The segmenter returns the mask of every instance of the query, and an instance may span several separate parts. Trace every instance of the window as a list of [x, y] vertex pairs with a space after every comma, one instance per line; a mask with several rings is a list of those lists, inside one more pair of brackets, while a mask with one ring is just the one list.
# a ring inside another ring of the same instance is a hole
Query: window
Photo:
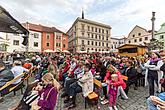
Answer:
[[108, 34], [108, 30], [106, 30], [107, 35]]
[[95, 32], [97, 32], [97, 28], [95, 28]]
[[141, 36], [141, 33], [138, 33], [138, 36]]
[[101, 39], [101, 36], [99, 34], [99, 39]]
[[97, 46], [97, 42], [95, 42], [95, 46]]
[[84, 40], [82, 40], [82, 45], [84, 45]]
[[99, 27], [99, 33], [101, 33], [101, 29]]
[[142, 40], [142, 38], [139, 38], [140, 43]]
[[46, 43], [46, 46], [49, 47], [50, 43]]
[[102, 37], [102, 40], [104, 40], [104, 34]]
[[93, 35], [92, 33], [92, 37], [93, 39]]
[[34, 33], [34, 38], [39, 38], [39, 34], [38, 33]]
[[91, 44], [92, 46], [93, 44], [93, 40]]
[[38, 47], [38, 42], [34, 42], [34, 47]]
[[84, 33], [82, 31], [82, 36], [84, 36]]
[[92, 32], [94, 30], [93, 26], [92, 28]]
[[19, 45], [19, 40], [13, 40], [13, 45]]
[[108, 43], [106, 43], [106, 47], [108, 47]]
[[88, 31], [90, 31], [90, 26], [88, 26]]
[[113, 45], [111, 48], [113, 49]]
[[50, 39], [50, 34], [47, 34], [46, 37], [48, 39]]
[[128, 42], [131, 43], [131, 41]]
[[88, 41], [88, 45], [90, 45], [90, 41]]
[[58, 47], [58, 43], [56, 43], [57, 48]]
[[101, 50], [104, 51], [104, 49]]
[[64, 49], [66, 47], [64, 43], [63, 46]]
[[97, 52], [97, 49], [95, 49], [95, 52]]
[[95, 39], [97, 39], [97, 35], [95, 35]]
[[135, 42], [137, 42], [136, 38], [134, 41]]
[[108, 36], [106, 36], [106, 40], [108, 40]]
[[84, 30], [85, 25], [83, 23], [82, 26], [82, 30]]
[[98, 50], [101, 51], [101, 49]]
[[90, 35], [88, 32], [88, 37], [89, 39]]
[[102, 43], [102, 46], [104, 46], [104, 43]]
[[135, 37], [134, 33], [133, 36], [134, 37]]
[[87, 50], [89, 51], [91, 49], [88, 48]]
[[164, 35], [160, 35], [160, 39], [164, 39]]
[[102, 33], [104, 33], [104, 29], [102, 29]]
[[148, 37], [145, 37], [145, 40], [148, 40]]
[[93, 50], [93, 49], [94, 48], [90, 49]]
[[99, 46], [101, 46], [101, 42], [99, 42]]

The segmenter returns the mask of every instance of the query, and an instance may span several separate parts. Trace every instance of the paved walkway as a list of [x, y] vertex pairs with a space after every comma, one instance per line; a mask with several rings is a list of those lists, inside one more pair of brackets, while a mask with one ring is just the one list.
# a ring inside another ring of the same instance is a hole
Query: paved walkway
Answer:
[[[117, 104], [118, 109], [121, 110], [147, 110], [146, 99], [145, 97], [148, 96], [148, 89], [143, 87], [139, 87], [138, 90], [134, 90], [131, 88], [128, 95], [129, 99], [130, 100], [123, 100], [119, 98]], [[85, 109], [84, 102], [84, 101], [81, 95], [79, 94], [78, 93], [76, 100], [77, 107], [71, 110], [83, 110]], [[64, 107], [63, 100], [63, 99], [59, 98], [56, 110], [64, 110], [63, 105]], [[95, 105], [88, 105], [86, 110], [97, 110], [97, 106]], [[100, 103], [101, 109], [102, 110], [109, 110], [108, 108], [108, 104], [106, 105], [101, 105]]]
[[[148, 89], [143, 87], [139, 87], [138, 90], [134, 90], [131, 88], [129, 92], [129, 100], [124, 100], [118, 99], [118, 103], [117, 106], [119, 109], [120, 110], [147, 110], [146, 101], [145, 97], [148, 96]], [[17, 104], [21, 98], [22, 96], [20, 91], [18, 91], [16, 95], [17, 96], [13, 96], [13, 93], [8, 94], [10, 95], [5, 96], [5, 97], [4, 101], [0, 103], [0, 110], [7, 110], [8, 108], [13, 106]], [[79, 95], [81, 94], [77, 95], [77, 97], [76, 101], [77, 107], [71, 110], [85, 110], [84, 102], [84, 101], [81, 95]], [[63, 101], [64, 100], [59, 97], [56, 110], [66, 110], [62, 107], [64, 106]], [[97, 106], [95, 105], [87, 105], [87, 109], [86, 110], [97, 110]], [[108, 110], [108, 104], [106, 105], [101, 105], [101, 110]]]

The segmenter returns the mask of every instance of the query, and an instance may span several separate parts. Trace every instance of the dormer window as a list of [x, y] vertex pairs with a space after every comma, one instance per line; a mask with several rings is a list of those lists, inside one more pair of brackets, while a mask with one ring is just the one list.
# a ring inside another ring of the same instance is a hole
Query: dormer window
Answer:
[[138, 33], [138, 36], [141, 36], [141, 33]]
[[135, 37], [134, 33], [133, 36], [134, 37]]

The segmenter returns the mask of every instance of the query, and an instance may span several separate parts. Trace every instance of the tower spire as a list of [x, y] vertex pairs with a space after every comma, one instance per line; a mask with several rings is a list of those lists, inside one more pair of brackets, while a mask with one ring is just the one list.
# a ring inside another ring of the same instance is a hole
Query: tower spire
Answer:
[[82, 7], [82, 19], [84, 19], [84, 9]]

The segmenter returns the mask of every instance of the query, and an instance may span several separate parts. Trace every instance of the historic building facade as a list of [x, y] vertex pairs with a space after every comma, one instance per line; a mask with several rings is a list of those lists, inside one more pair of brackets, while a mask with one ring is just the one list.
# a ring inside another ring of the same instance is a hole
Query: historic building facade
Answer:
[[126, 44], [130, 44], [143, 45], [148, 44], [152, 38], [151, 34], [152, 33], [143, 28], [137, 25], [133, 28], [133, 29], [128, 35], [126, 42]]
[[165, 24], [164, 22], [161, 26], [161, 27], [157, 32], [155, 35], [155, 37], [158, 41], [162, 43], [162, 47], [164, 47], [161, 49], [165, 49]]
[[78, 17], [75, 21], [71, 27], [68, 31], [67, 33], [69, 37], [69, 50], [74, 53], [77, 52], [79, 53], [84, 52], [84, 53], [89, 52], [99, 52], [110, 51], [110, 46], [111, 46], [110, 42], [111, 38], [111, 27], [108, 25], [107, 25], [93, 21]]
[[[54, 27], [49, 27], [45, 26], [38, 24], [40, 25], [29, 23], [23, 23], [23, 26], [29, 30], [32, 31], [40, 32], [41, 33], [41, 37], [40, 41], [41, 45], [41, 49], [40, 49], [43, 53], [44, 51], [47, 52], [56, 52], [63, 51], [68, 49], [68, 36], [63, 32]], [[63, 44], [64, 43], [66, 44]]]
[[121, 36], [122, 38], [115, 37], [111, 37], [111, 47], [110, 52], [118, 52], [118, 49], [117, 48], [122, 45], [124, 45], [126, 41], [126, 37], [125, 36]]

